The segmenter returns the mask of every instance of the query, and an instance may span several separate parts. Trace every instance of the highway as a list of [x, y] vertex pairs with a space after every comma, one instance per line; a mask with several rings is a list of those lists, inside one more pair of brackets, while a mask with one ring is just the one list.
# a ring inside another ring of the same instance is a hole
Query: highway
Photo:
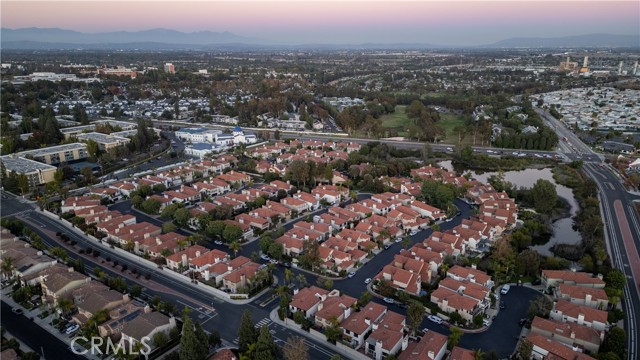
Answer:
[[619, 174], [611, 167], [602, 163], [602, 157], [591, 149], [561, 122], [542, 110], [536, 109], [543, 119], [556, 130], [560, 137], [566, 137], [568, 141], [561, 141], [560, 150], [571, 160], [581, 160], [585, 163], [583, 169], [596, 183], [598, 187], [601, 206], [601, 213], [604, 223], [607, 248], [613, 266], [623, 271], [627, 278], [627, 284], [624, 289], [623, 304], [625, 315], [624, 325], [627, 335], [628, 360], [634, 360], [640, 358], [640, 345], [638, 329], [640, 322], [637, 311], [640, 311], [640, 252], [640, 222], [632, 201], [640, 199], [638, 196], [629, 193], [624, 186]]

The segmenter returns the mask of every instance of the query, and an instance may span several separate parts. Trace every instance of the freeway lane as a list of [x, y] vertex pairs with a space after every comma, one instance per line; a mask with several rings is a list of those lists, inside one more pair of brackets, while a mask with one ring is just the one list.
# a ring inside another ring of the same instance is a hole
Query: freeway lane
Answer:
[[638, 328], [637, 311], [640, 307], [640, 297], [636, 285], [637, 277], [634, 281], [634, 274], [630, 266], [630, 258], [638, 259], [638, 253], [628, 253], [625, 248], [623, 233], [620, 224], [616, 219], [624, 218], [627, 223], [626, 219], [631, 219], [634, 227], [627, 226], [627, 230], [631, 233], [631, 239], [637, 243], [640, 231], [637, 225], [637, 215], [631, 205], [619, 207], [617, 214], [615, 204], [628, 204], [628, 194], [622, 185], [606, 167], [601, 167], [590, 164], [585, 164], [584, 171], [597, 182], [601, 207], [601, 213], [605, 226], [605, 239], [613, 266], [621, 270], [629, 280], [624, 288], [622, 302], [625, 313], [624, 326], [627, 333], [627, 339], [628, 359], [635, 360], [640, 352], [638, 337]]
[[638, 253], [637, 249], [634, 243], [630, 227], [621, 201], [617, 199], [614, 203], [615, 212], [623, 243], [627, 254], [630, 254], [628, 266], [629, 265], [635, 281], [636, 291], [640, 286], [640, 257], [632, 255]]

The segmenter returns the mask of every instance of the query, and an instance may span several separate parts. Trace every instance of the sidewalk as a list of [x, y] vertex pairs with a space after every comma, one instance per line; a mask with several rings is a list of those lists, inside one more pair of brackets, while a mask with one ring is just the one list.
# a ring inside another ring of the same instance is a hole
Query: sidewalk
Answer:
[[[13, 307], [17, 307], [24, 310], [25, 321], [29, 319], [61, 341], [69, 345], [69, 347], [74, 336], [75, 335], [69, 335], [62, 333], [54, 326], [49, 323], [55, 318], [52, 314], [43, 319], [37, 317], [43, 312], [41, 308], [30, 310], [25, 309], [14, 301], [10, 295], [11, 291], [11, 287], [8, 287], [2, 291], [2, 300]], [[93, 360], [101, 360], [101, 358], [90, 354], [88, 351], [83, 357]], [[77, 332], [75, 336], [79, 336]]]

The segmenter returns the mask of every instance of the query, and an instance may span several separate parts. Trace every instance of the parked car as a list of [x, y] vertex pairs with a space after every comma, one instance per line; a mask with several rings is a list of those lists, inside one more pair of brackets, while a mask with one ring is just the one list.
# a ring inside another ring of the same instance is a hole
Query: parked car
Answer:
[[483, 319], [483, 326], [487, 327], [490, 326], [490, 321], [487, 319]]
[[17, 307], [13, 307], [15, 308], [12, 308], [12, 312], [17, 315], [19, 315], [23, 314], [23, 309]]
[[355, 276], [357, 274], [354, 272], [349, 272], [348, 275], [349, 278], [351, 278]]
[[281, 263], [281, 265], [287, 268], [291, 268], [291, 263], [287, 262], [283, 262], [285, 263]]
[[398, 243], [402, 241], [403, 239], [402, 237], [398, 237], [395, 239], [395, 243]]
[[430, 315], [426, 318], [428, 318], [428, 320], [433, 322], [437, 324], [442, 324], [443, 322], [443, 320], [439, 317], [435, 315]]
[[366, 278], [368, 279], [365, 279], [364, 283], [367, 284], [371, 283], [372, 279], [370, 278]]
[[263, 254], [262, 256], [261, 254], [261, 259], [267, 261], [271, 260], [269, 256], [265, 254]]
[[390, 304], [394, 304], [395, 302], [395, 300], [391, 298], [386, 297], [382, 300], [385, 302]]
[[280, 263], [279, 262], [277, 259], [270, 259], [269, 262], [276, 265]]
[[214, 244], [218, 245], [222, 245], [224, 244], [221, 240], [217, 240], [213, 242], [215, 243]]
[[391, 245], [389, 244], [385, 244], [384, 247], [385, 250], [390, 248]]
[[66, 328], [65, 333], [65, 334], [69, 335], [77, 331], [80, 327], [80, 325], [76, 324], [74, 324]]
[[417, 234], [419, 232], [415, 230], [414, 230], [410, 232], [410, 235], [413, 236]]
[[504, 285], [501, 290], [501, 294], [506, 294], [508, 293], [510, 289], [510, 285], [506, 284], [508, 285]]
[[523, 318], [519, 320], [519, 325], [522, 326], [526, 325], [528, 321], [528, 319], [527, 318]]
[[505, 309], [506, 307], [505, 303], [506, 302], [502, 301], [500, 303], [500, 309]]

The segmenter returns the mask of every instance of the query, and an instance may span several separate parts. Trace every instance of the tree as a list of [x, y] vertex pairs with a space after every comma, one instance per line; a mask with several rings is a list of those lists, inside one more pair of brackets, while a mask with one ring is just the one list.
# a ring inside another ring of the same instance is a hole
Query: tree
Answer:
[[309, 357], [308, 353], [309, 349], [305, 342], [304, 342], [303, 338], [297, 336], [295, 337], [289, 337], [286, 342], [283, 349], [284, 355], [284, 360], [307, 360]]
[[362, 307], [369, 303], [371, 301], [372, 295], [366, 290], [362, 292], [360, 297], [357, 302], [357, 306], [361, 308]]
[[342, 332], [342, 328], [339, 325], [339, 323], [335, 317], [330, 318], [330, 324], [329, 326], [325, 326], [323, 332], [329, 342], [335, 343], [339, 339]]
[[412, 301], [409, 306], [407, 313], [407, 318], [409, 326], [412, 332], [416, 332], [422, 321], [424, 317], [425, 312], [425, 308], [423, 304], [416, 301]]
[[276, 360], [277, 353], [277, 349], [274, 341], [268, 327], [266, 326], [262, 326], [259, 333], [257, 340], [254, 359], [257, 360]]
[[612, 269], [605, 275], [604, 280], [608, 287], [618, 290], [622, 290], [626, 284], [626, 276], [621, 270], [617, 269]]
[[216, 348], [221, 345], [222, 345], [222, 341], [220, 333], [216, 330], [212, 330], [209, 335], [208, 340], [209, 345], [212, 347]]
[[453, 347], [457, 346], [463, 334], [463, 333], [458, 327], [454, 326], [453, 325], [450, 329], [450, 334], [448, 338], [448, 348], [449, 350], [453, 349]]
[[177, 230], [177, 226], [171, 222], [169, 221], [162, 223], [162, 229], [163, 233], [167, 233], [174, 232]]
[[545, 214], [550, 214], [555, 206], [557, 201], [557, 194], [555, 186], [550, 181], [542, 179], [538, 179], [533, 186], [529, 192], [529, 194], [534, 205], [535, 210], [540, 213]]
[[234, 252], [234, 257], [237, 256], [237, 252], [241, 250], [242, 246], [241, 245], [238, 241], [234, 241], [229, 245], [229, 249]]
[[530, 341], [525, 338], [520, 341], [517, 348], [518, 358], [519, 359], [523, 360], [527, 360], [531, 359], [531, 354], [533, 349], [533, 345]]
[[147, 199], [142, 202], [139, 209], [146, 213], [151, 214], [156, 214], [160, 211], [161, 204], [158, 200], [152, 199]]
[[194, 327], [191, 319], [188, 314], [188, 309], [185, 309], [182, 330], [182, 335], [180, 343], [179, 358], [181, 360], [202, 360], [198, 351], [199, 346], [197, 337], [194, 331]]
[[224, 221], [220, 220], [216, 220], [209, 222], [205, 230], [208, 236], [214, 237], [222, 237], [225, 228], [227, 224]]
[[226, 224], [222, 236], [225, 241], [229, 243], [238, 242], [242, 236], [243, 232], [241, 228], [237, 225], [233, 224]]
[[7, 279], [12, 279], [14, 276], [14, 272], [15, 268], [14, 264], [14, 260], [12, 257], [8, 256], [2, 259], [2, 263], [0, 266], [1, 272], [3, 277]]
[[617, 327], [612, 327], [606, 335], [602, 345], [599, 352], [614, 352], [622, 359], [626, 358], [626, 349], [625, 345], [626, 341], [626, 333], [624, 329]]
[[167, 335], [162, 331], [158, 331], [160, 332], [155, 333], [152, 338], [152, 342], [155, 347], [161, 347], [167, 344], [168, 340]]
[[132, 206], [136, 208], [140, 208], [144, 200], [140, 195], [134, 195], [131, 200], [131, 202]]
[[173, 217], [177, 225], [181, 227], [185, 227], [186, 226], [188, 221], [191, 216], [188, 209], [184, 208], [179, 208], [181, 209], [176, 210]]
[[29, 192], [30, 187], [28, 177], [24, 174], [19, 174], [17, 177], [17, 181], [19, 190], [21, 191], [21, 195], [24, 195]]
[[196, 320], [195, 327], [194, 331], [198, 346], [197, 350], [199, 358], [204, 359], [208, 358], [209, 352], [209, 340], [200, 322]]
[[249, 348], [250, 344], [255, 342], [257, 335], [253, 320], [250, 312], [247, 308], [243, 313], [239, 329], [238, 336], [238, 342], [239, 352], [242, 354], [246, 352]]
[[87, 148], [87, 152], [89, 156], [89, 157], [92, 161], [96, 161], [98, 159], [99, 153], [100, 152], [99, 145], [96, 141], [89, 139], [86, 143]]
[[537, 316], [539, 317], [546, 318], [548, 317], [553, 307], [553, 302], [547, 296], [543, 295], [538, 295], [535, 299], [531, 300], [530, 305], [528, 311], [528, 316], [530, 320]]

